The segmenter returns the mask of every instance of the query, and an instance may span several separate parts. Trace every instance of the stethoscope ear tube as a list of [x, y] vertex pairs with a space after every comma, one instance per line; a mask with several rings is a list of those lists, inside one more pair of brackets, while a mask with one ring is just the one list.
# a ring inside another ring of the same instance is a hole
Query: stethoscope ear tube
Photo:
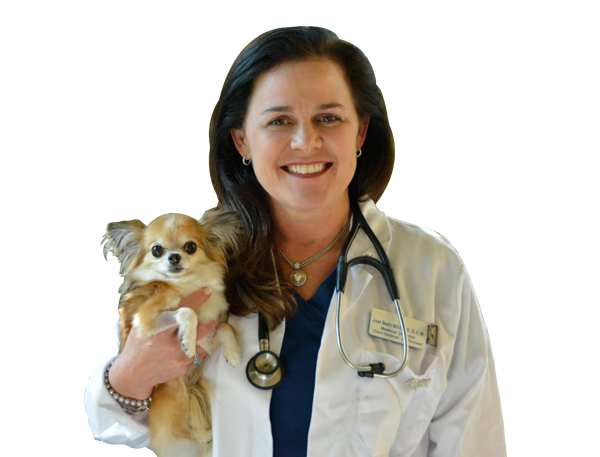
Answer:
[[[385, 281], [389, 293], [393, 300], [400, 298], [394, 273], [387, 255], [383, 247], [365, 219], [357, 202], [352, 202], [353, 225], [350, 234], [345, 242], [340, 255], [337, 271], [337, 279], [336, 290], [344, 292], [350, 266], [358, 264], [367, 264], [378, 269]], [[371, 257], [364, 256], [355, 258], [348, 262], [347, 259], [350, 247], [357, 235], [361, 227], [373, 245], [381, 260], [381, 262]]]
[[[337, 292], [336, 319], [336, 333], [338, 346], [341, 356], [349, 366], [358, 370], [358, 375], [362, 377], [382, 377], [387, 378], [396, 376], [403, 370], [406, 365], [408, 357], [408, 346], [407, 335], [399, 303], [400, 298], [394, 273], [386, 253], [381, 244], [369, 226], [357, 203], [353, 202], [353, 214], [354, 218], [352, 230], [342, 249], [338, 263], [336, 288]], [[394, 302], [401, 329], [403, 345], [403, 358], [399, 369], [391, 373], [385, 373], [385, 365], [381, 363], [370, 364], [369, 366], [359, 366], [350, 361], [344, 350], [340, 328], [341, 304], [347, 278], [350, 267], [358, 264], [367, 264], [377, 269], [381, 274], [386, 284], [390, 297]], [[350, 246], [361, 227], [363, 229], [379, 255], [381, 262], [371, 257], [363, 256], [347, 261]]]
[[371, 364], [367, 366], [363, 366], [357, 365], [350, 361], [345, 352], [343, 346], [340, 328], [341, 304], [343, 292], [338, 291], [337, 295], [336, 314], [336, 333], [338, 348], [343, 359], [349, 366], [357, 370], [360, 377], [377, 377], [388, 378], [397, 376], [405, 367], [408, 359], [408, 344], [407, 335], [404, 322], [401, 313], [398, 299], [394, 300], [402, 334], [403, 346], [403, 358], [399, 368], [395, 371], [390, 373], [384, 373], [385, 365], [382, 363]]

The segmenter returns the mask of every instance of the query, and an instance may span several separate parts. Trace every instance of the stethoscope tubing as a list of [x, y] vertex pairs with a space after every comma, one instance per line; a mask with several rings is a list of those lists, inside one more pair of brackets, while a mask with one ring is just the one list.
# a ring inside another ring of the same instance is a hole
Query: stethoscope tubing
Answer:
[[[368, 224], [357, 203], [352, 204], [353, 222], [353, 227], [342, 249], [338, 264], [336, 289], [337, 293], [336, 314], [336, 334], [338, 347], [343, 360], [352, 368], [358, 370], [358, 375], [362, 377], [373, 377], [390, 378], [398, 375], [405, 367], [408, 360], [408, 343], [406, 330], [400, 307], [400, 299], [393, 269], [383, 247]], [[348, 274], [351, 267], [359, 264], [365, 264], [376, 268], [381, 274], [386, 284], [389, 295], [394, 303], [402, 332], [403, 358], [399, 368], [395, 371], [386, 373], [384, 364], [380, 362], [364, 366], [354, 364], [348, 357], [344, 349], [340, 328], [342, 301]], [[275, 388], [282, 382], [284, 374], [284, 367], [277, 355], [270, 351], [268, 326], [265, 317], [259, 313], [258, 332], [260, 351], [248, 362], [246, 373], [248, 381], [257, 388], [266, 390]], [[361, 227], [376, 250], [381, 260], [381, 262], [369, 256], [359, 257], [346, 261], [351, 245]]]
[[[337, 272], [337, 283], [336, 288], [337, 292], [336, 311], [336, 333], [338, 348], [343, 359], [349, 366], [359, 371], [359, 375], [363, 377], [377, 377], [388, 378], [396, 376], [404, 369], [408, 360], [408, 345], [407, 334], [399, 303], [400, 299], [393, 270], [383, 247], [368, 224], [357, 203], [353, 203], [352, 211], [354, 218], [352, 230], [342, 249], [339, 260]], [[344, 351], [340, 327], [342, 298], [349, 269], [356, 264], [367, 264], [377, 269], [381, 274], [386, 284], [388, 292], [395, 306], [402, 333], [403, 357], [399, 369], [390, 373], [385, 373], [385, 365], [381, 362], [364, 366], [354, 364]], [[381, 262], [369, 256], [356, 257], [348, 262], [347, 258], [350, 247], [361, 227], [380, 256]]]
[[402, 333], [403, 347], [403, 358], [399, 369], [391, 373], [380, 372], [380, 373], [373, 370], [375, 364], [367, 366], [361, 366], [353, 363], [347, 356], [343, 347], [342, 338], [340, 329], [341, 305], [343, 292], [338, 291], [337, 295], [336, 314], [336, 334], [338, 347], [343, 360], [351, 367], [359, 371], [359, 373], [367, 373], [366, 376], [372, 376], [384, 378], [389, 378], [397, 376], [404, 368], [408, 359], [408, 344], [404, 321], [403, 320], [398, 300], [394, 299], [397, 314], [399, 318]]

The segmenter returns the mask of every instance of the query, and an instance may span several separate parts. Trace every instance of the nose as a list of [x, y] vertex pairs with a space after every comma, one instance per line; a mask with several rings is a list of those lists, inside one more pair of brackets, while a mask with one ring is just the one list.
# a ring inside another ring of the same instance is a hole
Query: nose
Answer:
[[168, 258], [169, 263], [173, 265], [177, 265], [180, 261], [181, 257], [179, 254], [175, 253], [171, 254], [170, 254]]
[[312, 149], [321, 148], [322, 140], [320, 133], [315, 125], [311, 122], [307, 122], [303, 123], [299, 123], [296, 129], [295, 129], [291, 144], [292, 149], [301, 150], [309, 153]]

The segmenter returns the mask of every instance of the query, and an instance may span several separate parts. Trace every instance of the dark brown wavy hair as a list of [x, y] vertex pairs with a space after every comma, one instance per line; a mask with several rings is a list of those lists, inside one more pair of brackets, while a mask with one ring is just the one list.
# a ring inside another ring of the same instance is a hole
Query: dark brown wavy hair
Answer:
[[211, 178], [221, 209], [237, 211], [241, 216], [245, 230], [245, 239], [239, 252], [230, 259], [228, 274], [226, 278], [227, 296], [232, 314], [242, 316], [259, 311], [267, 318], [272, 328], [293, 315], [296, 308], [292, 285], [277, 276], [273, 252], [275, 246], [270, 213], [265, 191], [258, 181], [251, 167], [244, 166], [230, 134], [232, 129], [242, 129], [256, 79], [264, 73], [285, 62], [306, 60], [314, 58], [326, 58], [340, 65], [344, 70], [359, 117], [370, 116], [368, 132], [362, 148], [363, 153], [349, 187], [349, 197], [353, 200], [370, 198], [377, 202], [387, 186], [394, 166], [394, 142], [382, 93], [377, 85], [374, 72], [366, 56], [355, 46], [338, 38], [332, 31], [317, 27], [291, 27], [272, 30], [261, 35], [247, 45], [234, 62], [226, 78], [210, 121], [210, 168]]

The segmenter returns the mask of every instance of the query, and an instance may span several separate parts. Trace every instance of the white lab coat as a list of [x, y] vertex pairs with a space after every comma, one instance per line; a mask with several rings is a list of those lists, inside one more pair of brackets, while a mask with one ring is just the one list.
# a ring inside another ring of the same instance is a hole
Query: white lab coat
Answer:
[[[399, 289], [403, 316], [438, 325], [438, 346], [421, 349], [409, 348], [408, 366], [395, 378], [362, 378], [342, 360], [337, 346], [335, 330], [335, 293], [332, 299], [323, 334], [317, 362], [313, 408], [308, 440], [308, 457], [338, 457], [388, 456], [401, 457], [506, 456], [504, 432], [494, 364], [488, 334], [467, 272], [459, 256], [446, 239], [434, 232], [388, 218], [370, 201], [361, 204], [365, 217], [391, 259]], [[261, 457], [273, 455], [269, 408], [271, 392], [254, 388], [246, 379], [245, 368], [248, 361], [258, 350], [256, 316], [244, 318], [232, 316], [228, 322], [235, 328], [242, 350], [242, 364], [235, 369], [219, 354], [205, 361], [204, 371], [215, 392], [212, 401], [213, 423], [213, 456], [218, 457], [242, 456]], [[398, 368], [402, 355], [401, 344], [368, 335], [370, 312], [373, 307], [393, 312], [394, 308], [381, 276], [370, 266], [361, 265], [351, 267], [344, 297], [341, 325], [345, 350], [351, 361], [363, 365], [384, 361], [388, 371]], [[149, 446], [147, 415], [132, 416], [126, 415], [108, 393], [102, 382], [102, 367], [91, 376], [86, 392], [86, 408], [94, 438], [109, 443], [122, 443], [134, 447]], [[349, 258], [365, 255], [378, 256], [367, 238], [361, 230], [351, 247]], [[271, 335], [271, 350], [280, 352], [285, 327], [283, 323]], [[407, 381], [429, 379], [428, 385], [413, 389], [407, 385]]]

